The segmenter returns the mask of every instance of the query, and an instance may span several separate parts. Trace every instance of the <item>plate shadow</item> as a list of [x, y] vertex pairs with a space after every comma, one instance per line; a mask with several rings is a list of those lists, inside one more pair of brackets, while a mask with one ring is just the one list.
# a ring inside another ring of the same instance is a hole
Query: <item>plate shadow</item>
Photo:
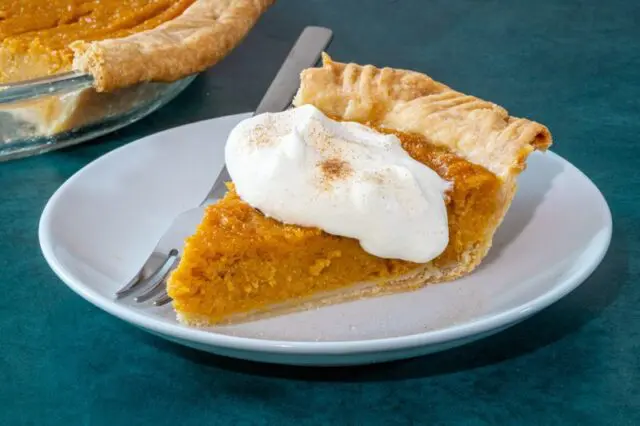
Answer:
[[[531, 167], [539, 166], [540, 167], [544, 166], [544, 172], [534, 175], [525, 170], [519, 178], [518, 184], [520, 189], [513, 201], [509, 210], [494, 237], [492, 247], [483, 261], [476, 270], [478, 271], [499, 259], [502, 253], [523, 231], [532, 220], [538, 207], [540, 206], [550, 190], [556, 177], [561, 174], [564, 169], [564, 165], [558, 161], [548, 161], [543, 163], [539, 162]], [[526, 186], [528, 191], [524, 197], [521, 189]], [[528, 184], [528, 180], [535, 180], [535, 184]]]

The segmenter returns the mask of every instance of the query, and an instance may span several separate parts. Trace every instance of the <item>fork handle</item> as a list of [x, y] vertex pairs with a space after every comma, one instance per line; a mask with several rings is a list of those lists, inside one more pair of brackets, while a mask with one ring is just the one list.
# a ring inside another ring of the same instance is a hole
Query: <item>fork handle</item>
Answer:
[[[297, 40], [262, 99], [253, 115], [271, 112], [279, 112], [285, 110], [290, 104], [300, 84], [300, 74], [303, 70], [316, 64], [321, 54], [331, 41], [332, 33], [330, 29], [322, 27], [308, 26], [303, 31]], [[225, 184], [231, 179], [225, 164], [214, 184], [201, 205], [207, 204], [223, 197], [227, 190]]]

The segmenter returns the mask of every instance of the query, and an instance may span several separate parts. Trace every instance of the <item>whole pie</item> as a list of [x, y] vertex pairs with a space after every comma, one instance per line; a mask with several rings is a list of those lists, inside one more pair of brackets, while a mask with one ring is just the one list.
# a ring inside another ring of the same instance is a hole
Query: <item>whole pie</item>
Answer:
[[322, 67], [307, 69], [301, 74], [301, 85], [294, 101], [295, 106], [311, 104], [333, 119], [358, 122], [383, 133], [392, 133], [398, 136], [404, 149], [414, 159], [426, 165], [451, 184], [445, 200], [448, 219], [449, 241], [445, 251], [430, 262], [421, 264], [402, 260], [376, 257], [365, 251], [356, 240], [330, 234], [320, 229], [282, 223], [261, 213], [240, 198], [230, 182], [228, 194], [220, 201], [209, 207], [196, 233], [187, 240], [180, 264], [170, 277], [168, 290], [180, 320], [193, 325], [211, 324], [358, 298], [416, 289], [428, 284], [452, 280], [470, 273], [483, 259], [491, 246], [492, 238], [507, 211], [516, 191], [516, 177], [524, 170], [527, 157], [534, 150], [546, 150], [551, 144], [551, 135], [545, 126], [526, 119], [511, 117], [503, 107], [456, 91], [420, 73], [405, 70], [337, 63], [324, 54]]
[[142, 82], [171, 82], [203, 70], [219, 61], [241, 41], [261, 15], [274, 0], [5, 0], [0, 3], [0, 84], [10, 83], [72, 71], [90, 74], [94, 77], [93, 89], [69, 96], [41, 99], [20, 105], [9, 105], [7, 111], [37, 125], [42, 133], [56, 133], [90, 121], [104, 113], [128, 109], [145, 93], [139, 92], [123, 97], [119, 95], [96, 96], [96, 93], [110, 92]]

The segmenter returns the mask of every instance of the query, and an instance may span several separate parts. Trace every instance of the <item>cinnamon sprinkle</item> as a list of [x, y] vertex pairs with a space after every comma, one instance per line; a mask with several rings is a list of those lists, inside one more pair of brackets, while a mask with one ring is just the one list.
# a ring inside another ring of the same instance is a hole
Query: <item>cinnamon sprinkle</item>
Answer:
[[340, 179], [344, 179], [350, 176], [353, 172], [351, 165], [347, 162], [341, 159], [337, 158], [329, 158], [318, 163], [318, 167], [319, 167], [321, 171], [325, 181], [328, 182]]

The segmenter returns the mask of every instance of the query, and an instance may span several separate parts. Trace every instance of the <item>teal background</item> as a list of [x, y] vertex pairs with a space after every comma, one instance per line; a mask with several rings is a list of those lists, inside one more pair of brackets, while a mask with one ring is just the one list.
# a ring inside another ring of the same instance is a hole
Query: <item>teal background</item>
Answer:
[[[640, 381], [639, 194], [640, 2], [618, 0], [596, 1], [512, 1], [380, 0], [358, 1], [282, 0], [268, 12], [244, 43], [219, 65], [203, 75], [169, 105], [133, 126], [81, 146], [0, 165], [0, 425], [205, 425], [367, 424], [498, 425], [640, 425]], [[261, 365], [219, 358], [162, 341], [100, 311], [67, 289], [48, 268], [38, 248], [37, 221], [47, 200], [62, 182], [90, 161], [115, 148], [150, 133], [202, 119], [252, 110], [256, 105], [298, 33], [309, 24], [325, 25], [336, 31], [330, 52], [336, 59], [421, 70], [454, 87], [506, 106], [514, 115], [530, 117], [548, 125], [555, 138], [554, 150], [584, 171], [606, 195], [615, 221], [610, 251], [595, 274], [570, 296], [516, 327], [475, 344], [419, 359], [361, 368], [313, 369]]]

